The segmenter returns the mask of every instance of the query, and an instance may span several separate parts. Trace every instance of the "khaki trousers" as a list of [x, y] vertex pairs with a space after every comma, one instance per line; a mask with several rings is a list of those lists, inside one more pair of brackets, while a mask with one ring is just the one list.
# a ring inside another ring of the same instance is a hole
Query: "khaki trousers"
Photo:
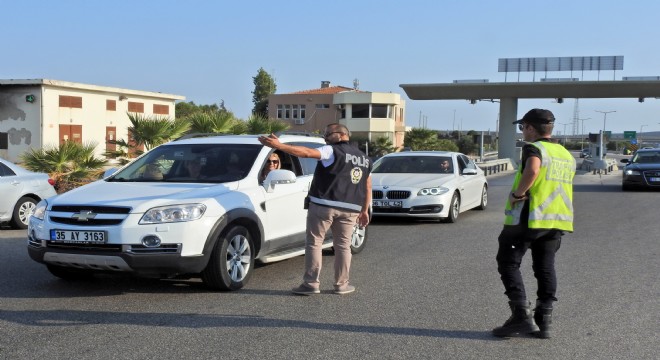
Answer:
[[350, 247], [353, 231], [359, 213], [310, 203], [307, 216], [307, 232], [305, 254], [305, 271], [302, 282], [307, 286], [315, 289], [319, 288], [320, 282], [319, 278], [322, 265], [322, 246], [326, 233], [330, 229], [333, 235], [334, 259], [334, 287], [337, 288], [349, 282], [349, 274], [352, 255]]

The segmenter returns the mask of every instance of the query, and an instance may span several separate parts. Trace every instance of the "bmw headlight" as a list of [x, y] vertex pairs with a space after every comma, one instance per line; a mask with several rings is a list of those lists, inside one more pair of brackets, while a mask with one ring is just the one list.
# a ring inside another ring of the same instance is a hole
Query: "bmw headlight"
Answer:
[[191, 221], [196, 220], [202, 217], [206, 209], [206, 206], [202, 204], [183, 204], [181, 205], [177, 205], [158, 207], [150, 209], [145, 213], [139, 222], [139, 224], [150, 224], [167, 223]]
[[641, 172], [637, 170], [627, 169], [626, 171], [625, 169], [625, 174], [628, 175], [637, 175], [637, 176], [641, 175]]
[[420, 190], [419, 191], [417, 195], [420, 196], [432, 195], [434, 196], [441, 195], [446, 193], [450, 190], [449, 189], [444, 187], [434, 187], [430, 188], [424, 188]]
[[36, 218], [40, 220], [44, 220], [45, 214], [48, 204], [45, 200], [41, 200], [36, 206], [32, 215]]

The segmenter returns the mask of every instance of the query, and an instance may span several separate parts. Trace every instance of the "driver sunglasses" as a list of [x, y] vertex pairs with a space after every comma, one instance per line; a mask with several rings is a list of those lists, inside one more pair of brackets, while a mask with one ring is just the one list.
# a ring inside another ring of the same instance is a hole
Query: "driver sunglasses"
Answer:
[[279, 160], [269, 160], [271, 159], [267, 160], [267, 163], [278, 164], [279, 164]]

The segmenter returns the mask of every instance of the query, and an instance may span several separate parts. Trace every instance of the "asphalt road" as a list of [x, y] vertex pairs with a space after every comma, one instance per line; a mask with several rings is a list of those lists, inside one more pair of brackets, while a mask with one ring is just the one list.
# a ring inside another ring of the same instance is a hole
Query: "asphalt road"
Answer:
[[[489, 209], [462, 213], [457, 224], [410, 221], [375, 221], [371, 226], [366, 250], [354, 257], [351, 278], [358, 291], [342, 297], [331, 293], [332, 254], [325, 256], [321, 295], [309, 297], [292, 296], [288, 291], [302, 280], [303, 257], [258, 267], [247, 289], [228, 293], [206, 291], [198, 280], [156, 280], [106, 276], [87, 282], [68, 282], [52, 277], [43, 266], [30, 260], [25, 249], [25, 231], [0, 229], [0, 359], [451, 359], [657, 359], [660, 349], [659, 235], [658, 192], [620, 192], [620, 171], [609, 175], [579, 174], [575, 183], [576, 232], [565, 237], [557, 257], [560, 301], [555, 306], [555, 338], [546, 341], [533, 338], [495, 339], [489, 331], [506, 320], [509, 311], [494, 261], [504, 202], [513, 178], [510, 174], [490, 178]], [[535, 284], [528, 258], [523, 265], [530, 298], [535, 298]]]

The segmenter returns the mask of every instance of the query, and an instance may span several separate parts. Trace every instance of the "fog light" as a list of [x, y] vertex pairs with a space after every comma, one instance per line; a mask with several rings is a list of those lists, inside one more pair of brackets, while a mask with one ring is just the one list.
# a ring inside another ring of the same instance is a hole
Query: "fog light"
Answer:
[[161, 242], [160, 238], [154, 235], [150, 235], [145, 237], [142, 239], [142, 244], [146, 247], [156, 247], [160, 246]]

